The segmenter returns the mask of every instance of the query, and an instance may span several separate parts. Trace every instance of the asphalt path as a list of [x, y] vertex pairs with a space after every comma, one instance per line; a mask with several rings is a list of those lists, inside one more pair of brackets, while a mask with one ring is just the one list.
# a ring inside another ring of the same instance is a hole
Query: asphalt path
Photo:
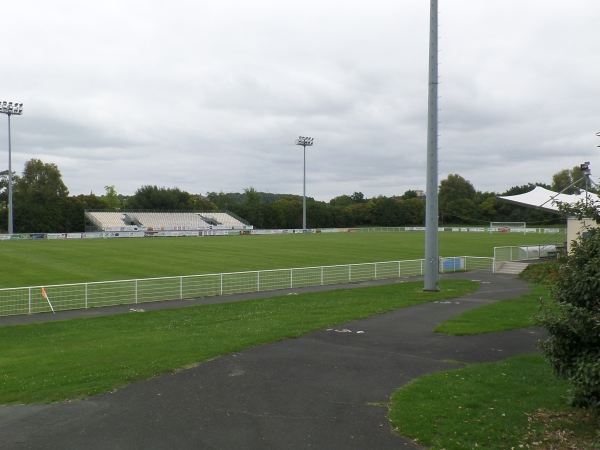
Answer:
[[[424, 374], [461, 367], [457, 362], [470, 363], [498, 361], [517, 354], [537, 352], [536, 342], [544, 336], [543, 329], [533, 328], [474, 336], [454, 337], [433, 333], [433, 327], [449, 318], [475, 307], [528, 292], [528, 286], [514, 276], [481, 271], [448, 276], [478, 280], [482, 287], [476, 292], [463, 298], [409, 307], [329, 329], [321, 329], [298, 338], [256, 347], [201, 363], [196, 367], [129, 385], [122, 389], [83, 400], [41, 405], [0, 406], [0, 449], [311, 449], [420, 449], [418, 445], [395, 434], [386, 417], [388, 411], [385, 404], [396, 389]], [[72, 315], [37, 315], [36, 321], [45, 316], [50, 320], [61, 320]], [[236, 296], [212, 301], [230, 301], [254, 296]], [[102, 308], [107, 313], [119, 313], [130, 309], [110, 310]], [[0, 326], [15, 324], [9, 320], [0, 320]], [[91, 313], [85, 312], [71, 313], [74, 317]], [[161, 305], [143, 305], [149, 309]]]

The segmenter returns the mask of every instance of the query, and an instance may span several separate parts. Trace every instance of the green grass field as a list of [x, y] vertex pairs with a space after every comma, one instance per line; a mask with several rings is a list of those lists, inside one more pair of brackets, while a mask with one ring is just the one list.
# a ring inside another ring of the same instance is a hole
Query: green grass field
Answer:
[[[46, 402], [91, 395], [165, 372], [188, 367], [203, 360], [251, 346], [297, 336], [309, 331], [425, 301], [465, 295], [473, 289], [471, 281], [443, 281], [442, 292], [423, 294], [421, 283], [405, 283], [378, 287], [307, 294], [218, 305], [0, 328], [2, 348], [0, 355], [0, 403]], [[360, 234], [264, 236], [192, 239], [146, 239], [91, 241], [43, 241], [1, 242], [0, 287], [206, 273], [422, 258], [423, 233]], [[555, 436], [569, 436], [564, 448], [599, 448], [595, 418], [573, 413], [562, 401], [568, 386], [553, 377], [539, 355], [527, 355], [492, 364], [478, 365], [422, 377], [402, 389], [392, 398], [390, 418], [400, 433], [437, 448], [549, 448]], [[473, 310], [444, 324], [445, 332], [456, 334], [485, 333], [531, 325], [531, 315], [539, 296], [547, 293], [535, 287], [531, 294]], [[444, 233], [440, 235], [440, 256], [491, 256], [495, 246], [553, 243], [546, 235]], [[182, 350], [175, 353], [163, 350], [165, 346]], [[548, 419], [558, 414], [559, 420], [548, 423]]]
[[[0, 243], [0, 288], [171, 276], [329, 265], [419, 259], [424, 256], [424, 232], [397, 232], [393, 233], [345, 233], [189, 238], [151, 238], [138, 239], [6, 241]], [[493, 256], [493, 247], [545, 243], [554, 243], [555, 235], [510, 233], [474, 233], [444, 232], [439, 235], [439, 256]]]

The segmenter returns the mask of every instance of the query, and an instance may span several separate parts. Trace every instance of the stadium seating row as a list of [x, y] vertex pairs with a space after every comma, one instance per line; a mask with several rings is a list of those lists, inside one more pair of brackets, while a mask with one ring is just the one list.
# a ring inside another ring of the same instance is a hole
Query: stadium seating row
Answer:
[[250, 229], [254, 227], [234, 217], [226, 212], [191, 212], [171, 213], [149, 212], [103, 212], [87, 211], [86, 216], [92, 225], [100, 230], [106, 230], [118, 228], [125, 228], [136, 227], [141, 229], [156, 230], [188, 230], [211, 229]]

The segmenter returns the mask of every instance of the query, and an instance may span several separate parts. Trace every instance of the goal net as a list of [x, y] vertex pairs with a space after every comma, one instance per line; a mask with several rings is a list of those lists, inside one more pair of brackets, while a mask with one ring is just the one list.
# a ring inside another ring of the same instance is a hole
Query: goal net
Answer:
[[526, 233], [526, 222], [490, 222], [490, 233], [497, 232], [521, 232]]

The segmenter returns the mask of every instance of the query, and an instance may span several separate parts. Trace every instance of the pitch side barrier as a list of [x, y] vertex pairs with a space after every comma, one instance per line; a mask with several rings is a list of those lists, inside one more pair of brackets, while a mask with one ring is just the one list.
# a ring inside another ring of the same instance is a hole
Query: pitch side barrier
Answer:
[[[184, 230], [124, 231], [114, 231], [75, 233], [22, 233], [10, 235], [6, 234], [0, 234], [0, 240], [45, 240], [68, 239], [101, 239], [124, 238], [196, 237], [213, 236], [267, 235], [318, 233], [371, 233], [394, 232], [424, 232], [426, 227], [367, 227], [365, 228], [338, 228], [294, 229], [260, 230], [255, 229], [243, 230]], [[514, 232], [523, 233], [523, 229], [496, 229], [472, 227], [439, 227], [438, 232], [472, 232], [479, 233], [502, 232]], [[565, 228], [527, 228], [525, 233], [535, 233], [552, 234], [565, 233]]]
[[[291, 289], [305, 287], [351, 283], [387, 279], [405, 278], [424, 275], [424, 259], [410, 260], [269, 270], [141, 279], [55, 285], [35, 286], [0, 289], [0, 316], [20, 315], [102, 307], [118, 305], [133, 305], [148, 302], [202, 298], [232, 294]], [[440, 258], [439, 269], [441, 273], [484, 269], [492, 270], [493, 258], [483, 257], [459, 256], [461, 257]]]

